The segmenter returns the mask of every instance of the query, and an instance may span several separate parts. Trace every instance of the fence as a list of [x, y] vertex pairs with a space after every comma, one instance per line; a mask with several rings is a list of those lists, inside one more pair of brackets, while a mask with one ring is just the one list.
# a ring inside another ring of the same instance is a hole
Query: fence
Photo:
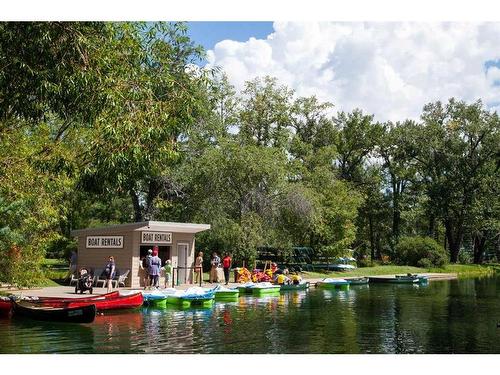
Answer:
[[188, 278], [187, 279], [194, 283], [194, 274], [196, 269], [200, 269], [199, 285], [201, 288], [203, 277], [203, 272], [202, 267], [174, 267], [172, 273], [172, 287], [174, 287], [180, 285], [179, 282], [179, 270], [191, 270]]

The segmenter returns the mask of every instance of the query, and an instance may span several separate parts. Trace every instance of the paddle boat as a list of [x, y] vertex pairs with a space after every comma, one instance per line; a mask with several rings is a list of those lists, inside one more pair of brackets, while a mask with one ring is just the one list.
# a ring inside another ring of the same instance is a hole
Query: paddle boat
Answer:
[[215, 294], [212, 289], [208, 290], [198, 287], [192, 287], [184, 291], [176, 291], [167, 295], [167, 304], [174, 305], [184, 308], [195, 307], [197, 306], [202, 307], [210, 307], [214, 304]]
[[308, 281], [303, 280], [296, 284], [284, 284], [280, 286], [280, 291], [290, 291], [305, 290], [309, 288], [310, 284]]
[[215, 300], [228, 301], [237, 301], [239, 297], [240, 291], [236, 288], [226, 288], [222, 286], [218, 285], [213, 289], [215, 296]]
[[279, 294], [281, 287], [280, 285], [274, 285], [269, 282], [261, 282], [263, 283], [258, 283], [254, 284], [251, 288], [253, 297], [254, 296], [263, 296]]
[[254, 285], [256, 285], [255, 283], [250, 281], [239, 286], [238, 285], [238, 290], [240, 295], [245, 294], [252, 294]]
[[332, 289], [349, 290], [349, 285], [350, 285], [348, 281], [344, 279], [338, 279], [326, 278], [317, 283], [316, 286], [325, 289]]
[[42, 306], [38, 304], [22, 300], [20, 301], [13, 301], [13, 307], [15, 316], [21, 316], [36, 320], [55, 322], [80, 323], [90, 323], [94, 321], [97, 311], [96, 306], [92, 304], [80, 307], [58, 307]]
[[149, 307], [156, 308], [166, 308], [167, 303], [168, 295], [159, 291], [144, 291], [142, 292], [144, 303], [144, 305]]

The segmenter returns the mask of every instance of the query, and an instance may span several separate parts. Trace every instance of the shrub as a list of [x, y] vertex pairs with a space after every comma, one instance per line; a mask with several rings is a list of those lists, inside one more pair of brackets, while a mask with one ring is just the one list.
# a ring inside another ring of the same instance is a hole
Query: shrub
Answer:
[[372, 265], [372, 263], [370, 259], [366, 258], [362, 258], [357, 260], [357, 267], [360, 268], [367, 267], [371, 267]]
[[463, 249], [460, 249], [459, 256], [458, 254], [459, 263], [463, 264], [467, 264], [472, 263], [473, 257], [471, 253], [467, 250], [465, 248], [461, 248]]
[[402, 237], [396, 246], [395, 250], [395, 261], [399, 264], [401, 264], [428, 268], [433, 267], [441, 267], [446, 264], [448, 257], [445, 249], [433, 239], [428, 237]]
[[433, 266], [433, 265], [430, 259], [426, 258], [422, 258], [417, 262], [417, 266], [423, 268], [432, 268]]

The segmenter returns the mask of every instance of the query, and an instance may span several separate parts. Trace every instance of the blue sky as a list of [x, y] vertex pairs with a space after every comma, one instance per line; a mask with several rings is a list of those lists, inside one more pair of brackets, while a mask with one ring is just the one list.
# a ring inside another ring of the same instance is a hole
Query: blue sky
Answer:
[[222, 40], [227, 39], [244, 42], [253, 37], [260, 39], [265, 39], [269, 34], [273, 32], [273, 22], [235, 22], [188, 22], [189, 32], [190, 37], [197, 43], [202, 45], [206, 50], [213, 49], [216, 43]]

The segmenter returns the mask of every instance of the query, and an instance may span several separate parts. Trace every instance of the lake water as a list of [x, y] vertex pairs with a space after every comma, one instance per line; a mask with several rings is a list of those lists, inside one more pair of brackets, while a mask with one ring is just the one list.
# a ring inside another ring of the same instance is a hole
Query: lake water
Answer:
[[490, 278], [431, 282], [426, 286], [376, 284], [351, 287], [350, 291], [326, 291], [318, 289], [302, 292], [288, 292], [279, 296], [262, 298], [244, 297], [233, 303], [215, 303], [211, 309], [175, 309], [157, 310], [144, 308], [128, 312], [99, 316], [94, 323], [82, 325], [37, 322], [23, 319], [0, 319], [0, 353], [500, 353], [500, 298], [500, 278]]

